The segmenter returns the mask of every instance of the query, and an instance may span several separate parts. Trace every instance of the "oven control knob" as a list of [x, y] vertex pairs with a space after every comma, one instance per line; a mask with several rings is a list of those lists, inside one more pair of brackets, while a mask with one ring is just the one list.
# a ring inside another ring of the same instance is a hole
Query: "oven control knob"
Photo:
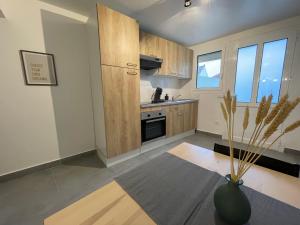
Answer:
[[160, 112], [159, 115], [162, 115]]
[[150, 117], [152, 115], [149, 114], [146, 116]]

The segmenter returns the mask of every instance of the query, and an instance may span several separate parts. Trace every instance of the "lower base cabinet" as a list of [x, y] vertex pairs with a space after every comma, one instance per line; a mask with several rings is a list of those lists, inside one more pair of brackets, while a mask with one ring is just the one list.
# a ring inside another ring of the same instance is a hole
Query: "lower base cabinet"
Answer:
[[140, 110], [140, 71], [132, 69], [110, 66], [102, 65], [102, 76], [105, 119], [106, 137], [106, 145], [108, 158], [110, 158], [135, 150], [141, 146], [141, 133]]
[[187, 131], [192, 130], [197, 128], [198, 104], [198, 102], [192, 102], [194, 103], [189, 103], [183, 104], [164, 107], [166, 111], [167, 115], [166, 128], [166, 133], [167, 137], [170, 137]]

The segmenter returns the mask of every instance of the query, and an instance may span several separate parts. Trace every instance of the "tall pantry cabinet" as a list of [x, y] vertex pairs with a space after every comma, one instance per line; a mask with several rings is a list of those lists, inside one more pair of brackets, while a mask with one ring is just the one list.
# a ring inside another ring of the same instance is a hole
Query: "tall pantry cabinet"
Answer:
[[103, 106], [105, 123], [106, 151], [108, 159], [124, 154], [137, 149], [141, 146], [140, 99], [139, 40], [139, 25], [136, 20], [111, 9], [99, 3], [97, 6], [100, 49], [101, 79], [102, 83]]

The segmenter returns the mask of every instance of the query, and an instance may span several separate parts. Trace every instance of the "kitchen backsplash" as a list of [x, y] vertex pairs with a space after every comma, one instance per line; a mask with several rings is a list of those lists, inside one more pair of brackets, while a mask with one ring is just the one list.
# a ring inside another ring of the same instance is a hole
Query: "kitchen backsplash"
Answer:
[[154, 72], [141, 70], [140, 92], [141, 98], [140, 97], [141, 102], [149, 102], [151, 101], [151, 97], [156, 88], [156, 87], [160, 87], [164, 90], [163, 91], [161, 98], [164, 98], [165, 95], [168, 94], [171, 100], [172, 96], [181, 95], [180, 98], [188, 98], [187, 94], [186, 93], [183, 88], [188, 81], [189, 80], [180, 80], [176, 78], [171, 77], [157, 76], [151, 74]]

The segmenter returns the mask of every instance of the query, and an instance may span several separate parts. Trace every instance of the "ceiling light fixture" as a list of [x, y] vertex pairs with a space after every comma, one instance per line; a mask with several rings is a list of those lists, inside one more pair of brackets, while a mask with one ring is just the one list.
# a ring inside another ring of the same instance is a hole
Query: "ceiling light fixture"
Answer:
[[192, 1], [190, 0], [185, 0], [184, 5], [186, 7], [190, 7], [192, 5]]

